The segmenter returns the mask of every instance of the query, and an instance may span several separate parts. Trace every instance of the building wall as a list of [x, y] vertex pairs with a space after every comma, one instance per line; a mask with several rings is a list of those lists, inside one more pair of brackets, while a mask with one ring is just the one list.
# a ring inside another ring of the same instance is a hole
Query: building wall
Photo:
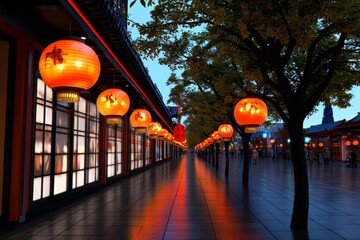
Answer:
[[[54, 207], [66, 199], [75, 198], [97, 188], [104, 187], [110, 179], [120, 179], [131, 172], [135, 172], [151, 163], [156, 163], [155, 159], [147, 159], [151, 156], [147, 151], [154, 147], [149, 146], [148, 136], [135, 135], [128, 120], [128, 115], [124, 115], [121, 126], [114, 126], [106, 125], [105, 118], [100, 115], [93, 100], [96, 96], [86, 99], [82, 98], [79, 103], [71, 104], [59, 103], [51, 89], [46, 86], [37, 70], [38, 60], [43, 46], [34, 41], [15, 26], [0, 17], [0, 153], [0, 211], [1, 223], [26, 221], [28, 217]], [[163, 155], [164, 149], [168, 144], [163, 144], [163, 140], [158, 140], [155, 147], [160, 154], [156, 160], [165, 160], [174, 157], [169, 154]], [[9, 51], [9, 45], [14, 45], [14, 51]], [[5, 41], [8, 37], [12, 41]], [[15, 64], [10, 64], [12, 59]]]

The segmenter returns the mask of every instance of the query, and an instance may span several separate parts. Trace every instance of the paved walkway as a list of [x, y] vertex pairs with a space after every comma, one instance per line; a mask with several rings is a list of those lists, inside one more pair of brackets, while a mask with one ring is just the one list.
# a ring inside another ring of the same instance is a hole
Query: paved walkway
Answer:
[[360, 239], [360, 169], [347, 168], [345, 164], [340, 162], [331, 162], [329, 166], [309, 164], [310, 203], [309, 222], [309, 229], [307, 233], [299, 235], [293, 235], [289, 228], [293, 204], [293, 171], [291, 161], [283, 160], [260, 159], [257, 164], [250, 166], [250, 180], [248, 190], [244, 190], [241, 183], [242, 161], [235, 158], [230, 160], [230, 175], [226, 179], [224, 175], [223, 158], [218, 169], [189, 153], [178, 160], [165, 163], [142, 173], [124, 179], [81, 200], [49, 214], [29, 221], [15, 228], [0, 229], [0, 239], [77, 239], [148, 239], [152, 240], [163, 239], [220, 239], [267, 239]]

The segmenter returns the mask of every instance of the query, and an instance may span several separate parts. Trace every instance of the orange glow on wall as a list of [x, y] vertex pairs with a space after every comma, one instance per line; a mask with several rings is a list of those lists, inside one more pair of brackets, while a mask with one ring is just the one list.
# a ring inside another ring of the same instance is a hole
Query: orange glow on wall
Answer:
[[96, 83], [100, 74], [100, 62], [94, 50], [80, 41], [74, 40], [59, 40], [47, 46], [41, 54], [39, 64], [39, 70], [42, 78], [48, 87], [52, 89], [56, 92], [58, 101], [71, 102], [79, 102], [79, 91], [88, 89]]
[[135, 132], [138, 133], [145, 133], [147, 128], [151, 122], [152, 120], [151, 114], [145, 109], [135, 109], [130, 116], [130, 120], [131, 124], [135, 129]]
[[224, 141], [229, 141], [231, 138], [233, 134], [233, 127], [229, 124], [221, 124], [218, 128], [218, 132], [221, 137]]
[[156, 138], [159, 132], [161, 131], [162, 127], [160, 123], [156, 122], [151, 122], [147, 128], [148, 133], [150, 136], [150, 138]]
[[267, 117], [268, 113], [267, 107], [266, 105], [261, 99], [257, 98], [244, 98], [237, 103], [234, 109], [234, 116], [235, 118], [237, 123], [245, 128], [245, 132], [248, 133], [253, 133], [257, 132], [257, 128], [264, 123]]
[[127, 94], [123, 91], [119, 89], [115, 88], [111, 88], [102, 92], [98, 97], [96, 103], [98, 109], [100, 113], [106, 117], [107, 121], [107, 123], [112, 124], [120, 124], [120, 120], [119, 117], [125, 115], [127, 112], [129, 108], [130, 104], [130, 100]]

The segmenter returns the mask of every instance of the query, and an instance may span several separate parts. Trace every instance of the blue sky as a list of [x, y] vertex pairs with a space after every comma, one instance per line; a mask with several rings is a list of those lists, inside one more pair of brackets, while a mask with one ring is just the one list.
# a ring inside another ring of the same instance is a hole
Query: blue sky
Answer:
[[[163, 97], [163, 101], [164, 101], [166, 105], [174, 105], [166, 103], [168, 102], [170, 90], [171, 87], [166, 85], [166, 82], [172, 71], [166, 66], [160, 65], [155, 58], [155, 60], [149, 60], [151, 59], [142, 61], [149, 71], [149, 74], [156, 85], [159, 89]], [[333, 107], [334, 120], [337, 121], [345, 119], [349, 120], [357, 115], [358, 112], [360, 112], [360, 87], [354, 87], [352, 93], [354, 96], [350, 103], [351, 107], [344, 109]], [[144, 8], [139, 1], [132, 7], [128, 11], [129, 15], [129, 19], [136, 22], [142, 23], [150, 20], [150, 13], [151, 8]], [[321, 124], [323, 115], [323, 105], [320, 105], [317, 112], [310, 116], [305, 119], [304, 124], [304, 128], [307, 128], [313, 125]], [[128, 30], [132, 32], [132, 38], [135, 39], [138, 34], [136, 30], [130, 26], [128, 26]]]

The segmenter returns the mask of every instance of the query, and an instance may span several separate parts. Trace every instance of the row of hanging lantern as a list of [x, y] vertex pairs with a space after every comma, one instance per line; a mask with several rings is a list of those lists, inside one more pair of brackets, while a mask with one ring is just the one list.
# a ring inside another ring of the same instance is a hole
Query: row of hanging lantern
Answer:
[[205, 148], [209, 146], [214, 143], [220, 142], [221, 140], [226, 141], [230, 141], [233, 135], [233, 129], [232, 125], [228, 124], [221, 124], [218, 128], [218, 129], [213, 132], [210, 136], [195, 146], [195, 150], [200, 150]]
[[[257, 132], [259, 126], [263, 124], [267, 118], [268, 112], [266, 104], [262, 100], [258, 98], [243, 98], [235, 105], [234, 110], [234, 116], [236, 121], [239, 125], [244, 127], [245, 133], [253, 133]], [[203, 149], [209, 146], [214, 142], [217, 142], [221, 140], [225, 141], [229, 141], [233, 134], [233, 127], [229, 124], [221, 124], [218, 128], [218, 130], [213, 132], [211, 136], [195, 146], [195, 150]]]
[[[55, 92], [57, 101], [73, 103], [80, 101], [79, 92], [91, 88], [97, 81], [100, 75], [100, 62], [94, 50], [80, 40], [59, 40], [47, 46], [43, 51], [40, 57], [39, 64], [39, 70], [45, 84]], [[130, 106], [130, 99], [126, 92], [117, 88], [109, 88], [100, 93], [96, 101], [96, 104], [99, 111], [105, 117], [108, 124], [120, 124], [120, 117], [125, 115], [128, 111]], [[152, 122], [151, 114], [145, 109], [135, 109], [130, 116], [130, 123], [134, 128], [136, 133], [144, 133], [148, 131], [151, 138], [157, 138], [173, 142], [181, 147], [185, 147], [184, 139], [177, 139], [157, 122]]]

